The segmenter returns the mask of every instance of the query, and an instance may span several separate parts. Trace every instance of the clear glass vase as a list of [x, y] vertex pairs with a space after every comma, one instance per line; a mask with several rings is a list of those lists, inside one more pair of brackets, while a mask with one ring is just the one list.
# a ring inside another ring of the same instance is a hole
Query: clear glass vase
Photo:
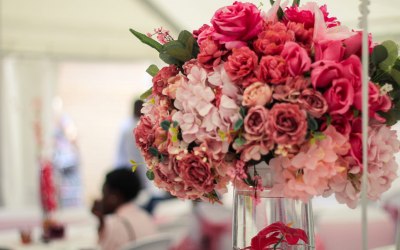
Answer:
[[[238, 189], [236, 187], [234, 193], [233, 230], [233, 250], [263, 250], [272, 249], [301, 250], [315, 250], [314, 237], [314, 226], [311, 200], [307, 203], [297, 200], [289, 198], [273, 196], [267, 188], [263, 191], [257, 191], [257, 199], [254, 198], [256, 190], [252, 187]], [[287, 229], [302, 230], [308, 239], [308, 244], [301, 239], [295, 244], [290, 244], [284, 240], [285, 238], [284, 234], [271, 233], [262, 237], [276, 237], [281, 239], [278, 243], [262, 245], [262, 248], [251, 248], [253, 237], [260, 235], [260, 231], [266, 228], [272, 224], [276, 225], [278, 223]], [[268, 179], [263, 186], [268, 186]], [[264, 172], [264, 178], [269, 175]]]

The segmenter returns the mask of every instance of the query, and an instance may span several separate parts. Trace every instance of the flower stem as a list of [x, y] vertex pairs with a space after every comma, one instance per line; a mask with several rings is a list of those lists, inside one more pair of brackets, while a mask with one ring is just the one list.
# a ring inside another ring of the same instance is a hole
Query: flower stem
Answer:
[[282, 236], [278, 242], [274, 245], [273, 250], [276, 250], [279, 244], [283, 241], [284, 237]]

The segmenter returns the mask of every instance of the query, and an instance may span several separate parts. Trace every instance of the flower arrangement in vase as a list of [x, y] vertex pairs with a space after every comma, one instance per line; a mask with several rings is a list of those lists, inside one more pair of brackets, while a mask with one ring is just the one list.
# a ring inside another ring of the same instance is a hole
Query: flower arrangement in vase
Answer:
[[[314, 1], [301, 5], [295, 0], [292, 6], [281, 6], [280, 1], [273, 2], [270, 9], [245, 2], [237, 2], [216, 11], [209, 24], [205, 24], [194, 32], [182, 31], [176, 40], [163, 28], [156, 31], [158, 41], [134, 30], [130, 31], [140, 40], [158, 51], [161, 59], [169, 65], [160, 69], [152, 64], [147, 71], [152, 77], [153, 87], [141, 96], [145, 101], [142, 117], [135, 131], [136, 142], [144, 156], [148, 169], [147, 175], [157, 186], [180, 198], [196, 200], [219, 201], [218, 193], [225, 192], [229, 183], [237, 187], [252, 187], [259, 191], [263, 189], [260, 174], [249, 175], [249, 169], [261, 162], [267, 162], [272, 175], [270, 191], [273, 195], [295, 199], [306, 202], [313, 197], [334, 195], [339, 203], [344, 203], [352, 208], [356, 207], [360, 196], [362, 170], [361, 143], [361, 84], [362, 70], [361, 63], [362, 31], [350, 30], [329, 14], [326, 6], [318, 6]], [[397, 165], [394, 158], [400, 147], [395, 131], [391, 128], [400, 118], [400, 59], [398, 55], [398, 45], [392, 41], [374, 44], [371, 37], [369, 42], [370, 62], [369, 100], [368, 179], [368, 199], [375, 200], [387, 190], [396, 177]]]

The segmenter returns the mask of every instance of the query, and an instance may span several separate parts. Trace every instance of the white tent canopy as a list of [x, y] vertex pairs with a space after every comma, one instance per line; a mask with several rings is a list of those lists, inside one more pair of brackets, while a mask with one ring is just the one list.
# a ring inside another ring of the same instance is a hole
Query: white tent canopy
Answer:
[[[175, 32], [179, 29], [193, 30], [208, 22], [217, 8], [235, 2], [231, 0], [199, 0], [195, 1], [169, 0], [102, 0], [98, 1], [92, 0], [1, 0], [1, 48], [4, 53], [29, 54], [64, 58], [119, 59], [148, 59], [155, 58], [156, 54], [135, 40], [129, 32], [129, 27], [145, 33], [162, 26]], [[400, 27], [399, 0], [372, 0], [370, 20], [371, 30], [376, 40], [382, 40], [388, 38], [400, 40]], [[332, 15], [336, 16], [345, 24], [352, 28], [356, 28], [359, 14], [358, 8], [359, 0], [317, 0], [321, 4], [326, 3]], [[251, 1], [257, 5], [261, 2], [265, 3], [263, 8], [269, 8], [269, 1], [265, 0]]]

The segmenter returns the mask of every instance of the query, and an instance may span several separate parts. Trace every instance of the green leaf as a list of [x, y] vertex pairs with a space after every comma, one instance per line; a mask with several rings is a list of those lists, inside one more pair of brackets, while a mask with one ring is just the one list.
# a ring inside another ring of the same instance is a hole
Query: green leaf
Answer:
[[166, 63], [172, 65], [172, 64], [175, 65], [181, 66], [182, 64], [183, 63], [178, 60], [174, 58], [166, 52], [162, 52], [159, 54], [159, 58]]
[[147, 69], [146, 72], [152, 76], [152, 77], [156, 76], [159, 71], [159, 68], [155, 65], [154, 64], [150, 65]]
[[293, 0], [293, 2], [292, 6], [300, 6], [300, 0]]
[[394, 64], [398, 56], [398, 45], [394, 42], [390, 40], [386, 41], [385, 40], [382, 44], [386, 49], [388, 53], [388, 57], [382, 62], [379, 64], [379, 68], [383, 70], [388, 71], [393, 64]]
[[176, 127], [174, 128], [178, 127], [179, 124], [178, 121], [173, 121], [173, 127]]
[[163, 130], [168, 131], [170, 127], [171, 123], [170, 121], [166, 120], [165, 120], [161, 122], [160, 126], [161, 126]]
[[400, 85], [400, 70], [393, 68], [392, 69], [390, 73], [391, 77], [395, 80], [398, 85]]
[[157, 148], [153, 147], [150, 147], [149, 149], [149, 153], [154, 156], [157, 157], [159, 156], [159, 152]]
[[380, 112], [379, 111], [379, 115], [380, 115], [386, 119], [386, 124], [389, 126], [391, 126], [397, 123], [400, 119], [400, 101], [398, 101], [390, 111], [386, 113]]
[[191, 59], [192, 57], [191, 50], [188, 49], [183, 43], [178, 40], [173, 40], [163, 46], [162, 53], [168, 54], [169, 55], [173, 58], [183, 63]]
[[378, 45], [374, 47], [371, 58], [371, 62], [375, 65], [378, 65], [385, 60], [388, 56], [388, 52], [386, 48], [382, 45]]
[[146, 173], [147, 178], [151, 181], [153, 181], [155, 177], [154, 172], [152, 170], [148, 170]]
[[360, 116], [360, 111], [357, 109], [353, 109], [353, 116], [356, 118]]
[[312, 116], [308, 116], [307, 119], [308, 125], [308, 129], [312, 131], [314, 131], [318, 130], [318, 126], [319, 128], [317, 121]]
[[313, 134], [313, 138], [315, 138], [317, 140], [322, 140], [326, 138], [325, 134], [324, 134], [321, 132], [314, 132]]
[[239, 147], [245, 144], [246, 142], [246, 141], [243, 137], [239, 136], [241, 137], [236, 138], [234, 142], [236, 144], [238, 145], [236, 146], [240, 146]]
[[237, 131], [242, 127], [244, 122], [243, 123], [243, 119], [239, 119], [235, 124], [234, 127], [234, 131]]
[[331, 125], [332, 119], [332, 118], [328, 113], [326, 116], [326, 120], [327, 126]]
[[130, 32], [136, 37], [143, 43], [146, 44], [155, 49], [159, 52], [160, 52], [163, 46], [163, 45], [153, 39], [142, 33], [136, 31], [132, 29], [130, 29]]
[[143, 100], [147, 99], [152, 93], [152, 89], [154, 89], [152, 87], [149, 89], [140, 96], [140, 99]]
[[245, 118], [246, 114], [246, 110], [245, 109], [242, 105], [240, 108], [240, 114], [242, 118]]

